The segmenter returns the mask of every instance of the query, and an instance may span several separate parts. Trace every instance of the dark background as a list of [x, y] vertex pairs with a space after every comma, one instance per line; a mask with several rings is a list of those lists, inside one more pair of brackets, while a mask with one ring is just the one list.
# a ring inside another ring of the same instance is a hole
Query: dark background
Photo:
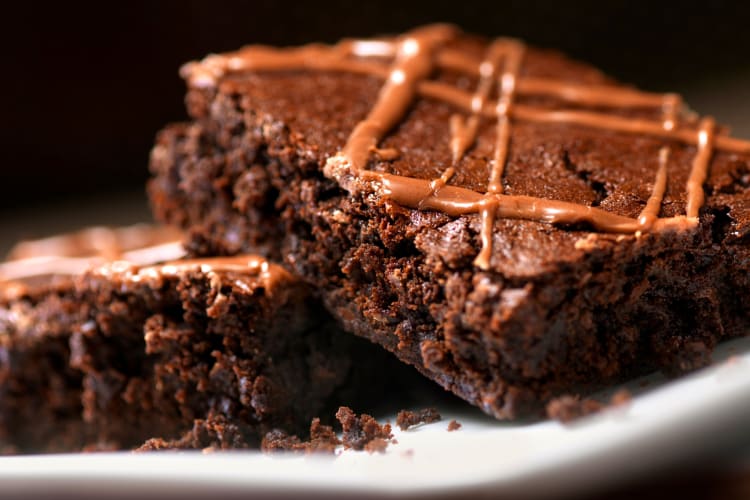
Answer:
[[[653, 5], [621, 1], [501, 1], [491, 2], [455, 1], [403, 2], [362, 3], [337, 1], [297, 2], [266, 1], [49, 3], [29, 2], [3, 8], [4, 28], [0, 30], [5, 50], [1, 60], [0, 93], [4, 102], [0, 135], [0, 220], [31, 207], [48, 207], [62, 201], [87, 199], [89, 195], [140, 191], [147, 176], [147, 155], [156, 131], [167, 122], [184, 119], [182, 83], [176, 74], [181, 63], [213, 51], [231, 50], [247, 43], [296, 44], [314, 40], [333, 41], [343, 36], [362, 36], [402, 31], [420, 23], [451, 21], [468, 30], [490, 35], [513, 35], [533, 44], [556, 47], [597, 65], [614, 76], [649, 89], [682, 91], [697, 81], [746, 73], [750, 66], [750, 3], [704, 2]], [[748, 115], [750, 106], [742, 102]]]

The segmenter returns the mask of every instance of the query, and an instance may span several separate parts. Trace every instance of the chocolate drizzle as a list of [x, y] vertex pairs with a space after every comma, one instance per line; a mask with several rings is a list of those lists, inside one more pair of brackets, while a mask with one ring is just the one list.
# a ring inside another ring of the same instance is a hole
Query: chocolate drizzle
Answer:
[[73, 276], [81, 274], [88, 270], [112, 261], [121, 261], [133, 264], [147, 264], [167, 260], [176, 259], [185, 254], [180, 241], [174, 241], [121, 253], [115, 258], [102, 254], [96, 254], [72, 257], [53, 253], [18, 259], [0, 263], [0, 282], [9, 281], [22, 281], [34, 278], [58, 276]]
[[166, 226], [157, 226], [145, 224], [137, 224], [130, 226], [114, 228], [100, 226], [88, 228], [78, 231], [36, 240], [20, 242], [11, 249], [6, 262], [0, 263], [0, 282], [7, 281], [37, 279], [45, 277], [78, 275], [93, 267], [110, 261], [123, 260], [136, 264], [145, 264], [181, 258], [185, 253], [180, 242], [182, 235], [177, 229]]
[[212, 279], [218, 272], [233, 272], [249, 278], [263, 281], [264, 285], [269, 286], [279, 278], [290, 275], [280, 267], [272, 264], [262, 257], [253, 255], [196, 259], [179, 259], [186, 254], [179, 240], [168, 240], [180, 234], [171, 228], [137, 225], [131, 227], [115, 229], [105, 228], [94, 228], [35, 241], [24, 242], [16, 246], [11, 253], [13, 259], [0, 264], [0, 283], [17, 285], [21, 290], [25, 282], [33, 279], [36, 284], [41, 279], [62, 276], [72, 277], [88, 272], [104, 276], [116, 274], [121, 278], [136, 282], [146, 279], [158, 279], [197, 269]]
[[370, 153], [390, 130], [401, 120], [414, 99], [418, 82], [428, 77], [433, 71], [433, 54], [438, 47], [454, 36], [454, 28], [442, 25], [418, 29], [402, 40], [398, 45], [394, 61], [385, 84], [381, 89], [377, 100], [367, 117], [356, 126], [349, 137], [341, 153], [345, 157], [354, 171], [359, 172], [365, 170], [370, 158]]
[[701, 120], [698, 133], [698, 150], [692, 164], [691, 172], [687, 184], [687, 190], [688, 196], [686, 212], [688, 218], [696, 218], [703, 203], [705, 196], [703, 186], [707, 176], [711, 157], [713, 153], [715, 141], [715, 124], [714, 119], [709, 116]]
[[516, 90], [516, 84], [520, 69], [524, 48], [522, 44], [514, 40], [500, 41], [500, 49], [503, 53], [504, 68], [499, 80], [499, 96], [496, 112], [498, 118], [497, 127], [497, 135], [491, 172], [486, 193], [483, 200], [483, 205], [480, 209], [482, 224], [481, 236], [482, 242], [482, 248], [474, 263], [481, 268], [485, 269], [489, 268], [492, 248], [493, 229], [495, 217], [502, 199], [494, 195], [499, 195], [503, 193], [502, 178], [508, 154], [510, 135], [510, 114]]
[[659, 165], [652, 192], [644, 208], [638, 218], [638, 222], [642, 230], [647, 230], [651, 228], [658, 218], [658, 214], [661, 208], [661, 205], [667, 185], [667, 164], [670, 150], [666, 147], [662, 147], [659, 152]]
[[[183, 67], [182, 74], [193, 88], [209, 88], [219, 84], [225, 75], [236, 72], [305, 70], [346, 72], [376, 76], [385, 80], [372, 111], [354, 129], [342, 150], [326, 162], [324, 172], [350, 190], [368, 188], [396, 203], [410, 208], [438, 210], [454, 216], [480, 213], [482, 248], [474, 263], [483, 270], [490, 267], [494, 220], [499, 217], [568, 224], [587, 223], [597, 231], [634, 234], [668, 228], [683, 229], [695, 227], [705, 197], [703, 188], [714, 150], [750, 153], [750, 142], [717, 134], [713, 118], [703, 118], [696, 127], [678, 95], [649, 93], [607, 85], [595, 86], [520, 76], [525, 47], [520, 41], [499, 38], [490, 44], [482, 60], [451, 47], [449, 42], [459, 34], [453, 26], [429, 25], [392, 39], [364, 40], [345, 40], [334, 46], [310, 45], [298, 48], [277, 49], [252, 45], [233, 53], [211, 56]], [[664, 138], [697, 147], [686, 189], [687, 203], [685, 216], [658, 218], [667, 187], [669, 150], [666, 146], [659, 151], [658, 165], [652, 193], [638, 218], [617, 215], [598, 208], [548, 199], [503, 194], [502, 178], [511, 145], [511, 124], [525, 122], [577, 125], [616, 132]], [[452, 115], [450, 144], [452, 163], [438, 179], [429, 180], [376, 172], [366, 169], [372, 158], [384, 159], [395, 155], [378, 149], [379, 144], [388, 132], [402, 120], [416, 96], [443, 101], [469, 115], [465, 118], [458, 114]], [[497, 136], [486, 191], [482, 193], [449, 184], [459, 161], [474, 144], [482, 117], [497, 120]], [[568, 103], [606, 108], [645, 108], [661, 110], [662, 120], [625, 117], [598, 111], [575, 109], [550, 110], [513, 102], [519, 96], [549, 96]], [[441, 82], [429, 79], [436, 69], [445, 69], [480, 78], [473, 94]], [[498, 89], [497, 101], [488, 99], [495, 83]]]
[[[174, 260], [152, 265], [139, 266], [127, 261], [115, 261], [93, 269], [89, 272], [97, 275], [108, 276], [115, 274], [121, 279], [125, 279], [132, 282], [140, 282], [146, 280], [158, 280], [165, 277], [177, 275], [195, 270], [204, 274], [211, 280], [218, 279], [218, 273], [235, 273], [243, 277], [262, 282], [264, 287], [270, 290], [273, 284], [283, 277], [290, 278], [292, 277], [281, 267], [269, 263], [265, 258], [255, 255], [240, 255], [231, 257], [213, 257], [197, 259]], [[236, 286], [244, 288], [247, 284], [235, 279]]]

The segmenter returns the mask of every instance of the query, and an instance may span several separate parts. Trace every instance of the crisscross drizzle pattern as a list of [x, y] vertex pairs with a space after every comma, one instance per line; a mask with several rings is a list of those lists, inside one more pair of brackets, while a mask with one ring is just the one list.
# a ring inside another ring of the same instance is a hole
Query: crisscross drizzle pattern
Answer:
[[[202, 61], [186, 64], [181, 71], [191, 87], [203, 88], [216, 86], [224, 75], [235, 72], [262, 72], [298, 70], [347, 72], [381, 77], [384, 81], [375, 104], [365, 119], [355, 127], [341, 151], [326, 162], [325, 174], [340, 180], [349, 175], [367, 181], [382, 195], [405, 207], [441, 211], [454, 216], [475, 213], [480, 215], [482, 247], [474, 262], [479, 268], [489, 269], [492, 252], [493, 228], [496, 218], [526, 219], [549, 223], [566, 224], [586, 223], [599, 232], [637, 233], [668, 228], [689, 228], [695, 226], [704, 198], [703, 187], [715, 149], [750, 154], [750, 142], [717, 134], [714, 120], [709, 117], [698, 121], [686, 120], [681, 98], [674, 94], [655, 94], [607, 85], [584, 85], [561, 81], [521, 76], [525, 47], [519, 40], [500, 38], [489, 44], [482, 61], [450, 46], [460, 32], [450, 25], [428, 25], [398, 37], [373, 40], [345, 40], [333, 46], [313, 44], [296, 48], [275, 49], [263, 46], [249, 46], [233, 53], [209, 56]], [[651, 195], [639, 217], [633, 218], [615, 214], [595, 207], [528, 196], [503, 194], [503, 175], [511, 145], [512, 123], [523, 122], [570, 124], [624, 133], [660, 137], [697, 147], [686, 188], [687, 206], [685, 216], [658, 218], [668, 181], [669, 148], [665, 146], [658, 153], [658, 168]], [[452, 165], [438, 178], [430, 180], [377, 172], [367, 168], [374, 155], [379, 159], [393, 157], [393, 151], [377, 149], [379, 144], [390, 130], [403, 119], [416, 98], [420, 96], [445, 102], [458, 109], [450, 121]], [[484, 193], [449, 184], [459, 161], [475, 142], [481, 119], [496, 119], [496, 140], [487, 186]], [[473, 94], [442, 82], [430, 79], [438, 68], [478, 77], [478, 84]], [[621, 108], [650, 108], [661, 111], [662, 121], [628, 117], [606, 112], [585, 110], [582, 106], [610, 109]], [[516, 96], [546, 96], [576, 105], [575, 109], [546, 109], [516, 102]], [[494, 87], [498, 99], [490, 99]]]

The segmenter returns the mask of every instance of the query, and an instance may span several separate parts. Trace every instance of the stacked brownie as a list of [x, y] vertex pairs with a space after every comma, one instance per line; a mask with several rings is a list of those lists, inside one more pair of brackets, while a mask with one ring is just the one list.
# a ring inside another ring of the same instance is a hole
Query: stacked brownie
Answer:
[[264, 251], [312, 286], [344, 329], [379, 344], [442, 386], [500, 419], [535, 415], [556, 395], [584, 392], [655, 368], [676, 374], [706, 365], [718, 341], [747, 333], [750, 316], [745, 305], [750, 294], [750, 142], [729, 137], [726, 129], [690, 111], [676, 95], [640, 92], [556, 52], [532, 48], [512, 39], [483, 40], [440, 25], [421, 28], [400, 36], [282, 49], [253, 46], [186, 65], [188, 123], [166, 127], [152, 153], [150, 193], [156, 217], [189, 230], [188, 251], [197, 256]]
[[388, 351], [439, 385], [499, 419], [539, 416], [554, 398], [577, 396], [655, 368], [676, 374], [706, 365], [718, 341], [748, 333], [750, 285], [750, 142], [729, 137], [726, 129], [691, 112], [676, 95], [647, 93], [622, 85], [584, 64], [512, 39], [487, 40], [434, 24], [398, 36], [283, 49], [253, 46], [184, 66], [190, 122], [167, 126], [152, 152], [149, 191], [156, 218], [184, 230], [185, 257], [170, 233], [142, 228], [132, 233], [99, 230], [20, 247], [0, 269], [0, 392], [0, 442], [9, 450], [216, 448], [255, 447], [268, 432], [271, 437], [303, 432], [311, 418], [397, 379]]
[[[256, 448], [265, 434], [277, 429], [295, 433], [304, 432], [313, 416], [331, 414], [342, 401], [360, 402], [369, 395], [374, 399], [384, 386], [366, 382], [377, 369], [388, 370], [388, 361], [379, 349], [340, 331], [311, 298], [309, 288], [282, 268], [256, 256], [174, 260], [183, 253], [178, 242], [164, 242], [136, 249], [118, 246], [116, 235], [129, 234], [142, 243], [151, 239], [147, 233], [171, 235], [171, 230], [140, 227], [114, 231], [100, 228], [73, 235], [21, 245], [13, 252], [15, 259], [0, 266], [0, 278], [14, 277], [4, 282], [0, 299], [0, 392], [0, 442], [5, 452], [65, 451], [137, 448]], [[109, 234], [108, 255], [81, 256], [80, 249], [98, 247], [93, 237]]]

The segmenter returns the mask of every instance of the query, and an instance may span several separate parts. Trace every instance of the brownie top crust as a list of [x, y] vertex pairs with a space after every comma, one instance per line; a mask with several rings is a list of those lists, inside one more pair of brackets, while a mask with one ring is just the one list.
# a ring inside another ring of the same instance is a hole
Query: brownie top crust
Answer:
[[[296, 147], [290, 154], [309, 161], [350, 193], [367, 195], [391, 211], [405, 211], [412, 220], [417, 245], [427, 254], [439, 254], [452, 267], [460, 267], [469, 254], [475, 266], [511, 277], [534, 275], [551, 262], [575, 261], [596, 242], [665, 231], [686, 231], [696, 227], [702, 212], [724, 213], [729, 218], [722, 237], [729, 241], [743, 240], [750, 231], [750, 203], [747, 192], [749, 142], [733, 138], [710, 117], [701, 118], [686, 107], [678, 95], [642, 92], [614, 82], [595, 69], [554, 52], [526, 46], [518, 40], [503, 38], [490, 41], [461, 33], [450, 25], [429, 25], [399, 36], [367, 40], [345, 40], [332, 46], [314, 44], [296, 48], [250, 47], [185, 65], [181, 71], [195, 95], [188, 93], [188, 109], [196, 120], [216, 113], [199, 94], [214, 92], [245, 103], [239, 107], [252, 110], [254, 120], [269, 117], [267, 128], [283, 122], [290, 134], [277, 148]], [[449, 220], [475, 228], [481, 242], [479, 248], [455, 239]], [[436, 231], [420, 232], [419, 226], [443, 227]], [[573, 231], [549, 231], [549, 224]], [[238, 124], [250, 118], [237, 115]], [[211, 106], [223, 106], [219, 98]]]

